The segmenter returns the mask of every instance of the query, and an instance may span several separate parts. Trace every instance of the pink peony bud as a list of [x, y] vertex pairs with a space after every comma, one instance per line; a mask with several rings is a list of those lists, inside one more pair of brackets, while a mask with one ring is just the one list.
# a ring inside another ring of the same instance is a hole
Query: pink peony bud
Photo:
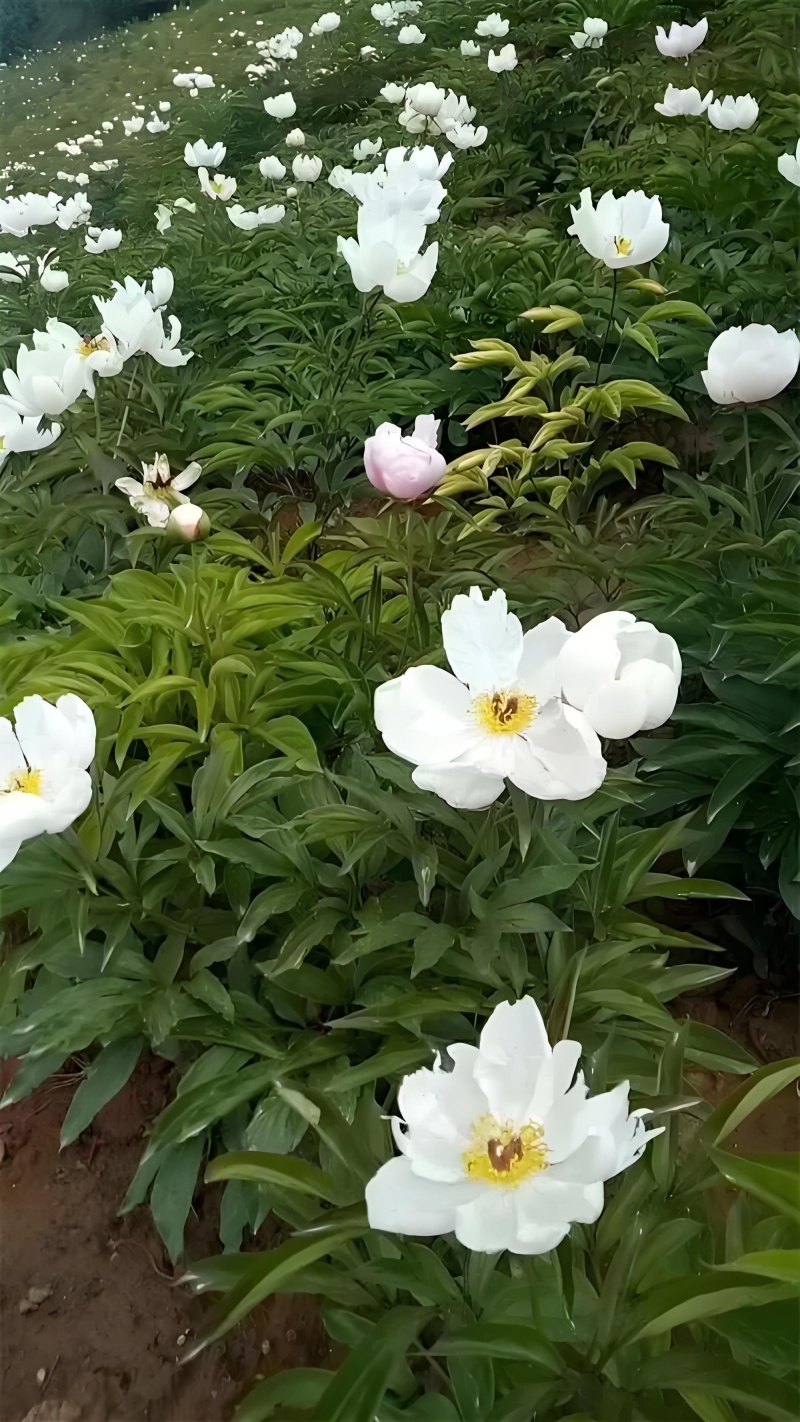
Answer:
[[427, 493], [439, 483], [445, 474], [446, 460], [436, 447], [439, 422], [431, 415], [419, 415], [416, 420], [413, 434], [403, 436], [400, 427], [388, 422], [383, 423], [365, 443], [364, 460], [366, 474], [373, 486], [381, 492], [402, 500], [413, 500]]
[[167, 532], [183, 541], [190, 542], [199, 541], [206, 537], [210, 530], [210, 522], [206, 513], [200, 508], [187, 501], [180, 504], [172, 510], [166, 525]]

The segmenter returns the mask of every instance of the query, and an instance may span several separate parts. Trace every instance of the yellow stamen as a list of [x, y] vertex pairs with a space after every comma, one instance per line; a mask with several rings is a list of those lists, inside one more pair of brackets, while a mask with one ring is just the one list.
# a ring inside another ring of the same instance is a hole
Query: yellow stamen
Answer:
[[34, 769], [29, 769], [21, 772], [15, 772], [10, 778], [7, 791], [16, 791], [28, 794], [41, 795], [42, 771]]
[[110, 344], [107, 338], [101, 336], [93, 337], [87, 336], [80, 341], [78, 348], [78, 352], [81, 357], [85, 359], [89, 357], [93, 354], [101, 351], [110, 352]]
[[631, 252], [633, 244], [632, 239], [622, 238], [615, 238], [614, 241], [616, 250], [618, 255], [626, 256]]
[[537, 713], [537, 705], [535, 696], [516, 691], [501, 691], [493, 693], [484, 692], [473, 699], [471, 713], [474, 719], [483, 730], [493, 734], [506, 735], [519, 734], [531, 724]]
[[547, 1148], [544, 1142], [542, 1127], [534, 1122], [519, 1128], [510, 1122], [501, 1126], [490, 1113], [474, 1122], [471, 1145], [462, 1155], [463, 1168], [468, 1179], [506, 1188], [515, 1188], [524, 1180], [540, 1172], [547, 1167]]

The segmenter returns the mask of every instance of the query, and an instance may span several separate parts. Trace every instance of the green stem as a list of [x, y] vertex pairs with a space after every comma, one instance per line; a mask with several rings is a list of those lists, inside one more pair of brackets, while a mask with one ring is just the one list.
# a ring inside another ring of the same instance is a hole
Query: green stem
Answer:
[[613, 320], [618, 287], [618, 271], [615, 269], [612, 276], [612, 294], [610, 307], [606, 326], [597, 363], [594, 380], [594, 385], [598, 384], [603, 360]]
[[131, 397], [138, 368], [138, 358], [134, 365], [126, 397], [126, 403], [119, 431], [116, 442], [116, 449], [120, 447], [126, 427], [129, 413]]
[[747, 501], [752, 532], [758, 536], [762, 535], [762, 528], [752, 463], [749, 424], [749, 412], [745, 409], [743, 415], [746, 491]]

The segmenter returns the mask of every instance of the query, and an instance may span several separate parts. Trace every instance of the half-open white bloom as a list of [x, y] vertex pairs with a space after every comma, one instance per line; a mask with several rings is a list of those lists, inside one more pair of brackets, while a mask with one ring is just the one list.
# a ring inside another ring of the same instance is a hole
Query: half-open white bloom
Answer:
[[296, 103], [291, 92], [287, 91], [264, 100], [263, 105], [266, 113], [275, 118], [281, 120], [293, 117], [296, 112]]
[[126, 136], [131, 136], [141, 131], [145, 122], [143, 117], [137, 115], [128, 120], [123, 120], [123, 126]]
[[705, 113], [713, 99], [713, 90], [709, 90], [703, 98], [696, 86], [683, 89], [668, 84], [663, 101], [654, 105], [655, 110], [667, 117], [684, 116], [698, 116]]
[[262, 206], [252, 212], [248, 212], [239, 204], [230, 204], [225, 210], [230, 221], [233, 225], [244, 231], [252, 231], [262, 226], [277, 223], [285, 216], [285, 205], [277, 204], [270, 206]]
[[462, 40], [460, 46], [460, 52], [463, 57], [476, 57], [480, 56], [481, 52], [480, 46], [472, 40]]
[[416, 667], [378, 688], [375, 697], [375, 721], [389, 749], [416, 765], [412, 778], [420, 788], [433, 791], [457, 809], [483, 809], [500, 796], [506, 778], [528, 794], [544, 800], [585, 798], [600, 787], [607, 770], [597, 735], [581, 712], [562, 703], [559, 654], [571, 635], [556, 617], [523, 634], [519, 619], [508, 611], [505, 593], [497, 589], [486, 601], [477, 586], [468, 595], [458, 594], [442, 619], [443, 647], [454, 674], [429, 665]]
[[503, 47], [496, 53], [490, 49], [486, 64], [492, 72], [498, 73], [511, 71], [516, 67], [518, 62], [515, 47], [511, 42]]
[[195, 72], [191, 77], [193, 81], [193, 87], [199, 90], [207, 90], [215, 87], [215, 82], [212, 76], [202, 72]]
[[0, 402], [0, 468], [11, 453], [30, 453], [48, 447], [58, 439], [61, 433], [61, 426], [55, 422], [50, 428], [40, 429], [39, 416], [24, 416]]
[[447, 1071], [437, 1055], [433, 1069], [424, 1068], [403, 1079], [397, 1100], [402, 1119], [392, 1119], [394, 1141], [402, 1154], [385, 1163], [365, 1188], [368, 1217], [371, 1228], [409, 1235], [436, 1236], [452, 1232], [470, 1250], [486, 1253], [544, 1254], [557, 1246], [575, 1223], [595, 1223], [604, 1207], [604, 1183], [639, 1160], [649, 1139], [662, 1133], [644, 1126], [645, 1109], [629, 1113], [629, 1083], [622, 1082], [612, 1090], [590, 1098], [582, 1072], [574, 1079], [582, 1044], [566, 1039], [552, 1047], [535, 999], [528, 997], [496, 1007], [482, 1030], [479, 1047], [460, 1042], [447, 1048], [453, 1069]]
[[502, 18], [498, 12], [493, 12], [476, 25], [475, 33], [480, 37], [497, 38], [502, 38], [507, 35], [509, 28], [509, 20]]
[[318, 180], [322, 171], [322, 160], [318, 157], [305, 154], [298, 154], [292, 161], [292, 173], [297, 182], [312, 184]]
[[406, 92], [405, 88], [402, 84], [388, 82], [380, 90], [380, 96], [387, 102], [391, 104], [398, 105], [404, 101]]
[[26, 697], [14, 710], [15, 725], [6, 717], [0, 718], [0, 870], [5, 869], [15, 857], [24, 842], [43, 833], [57, 834], [67, 829], [89, 806], [92, 790], [91, 779], [87, 771], [95, 754], [95, 723], [91, 710], [79, 697], [69, 694], [60, 697], [54, 706], [37, 695]]
[[331, 33], [338, 29], [341, 23], [340, 16], [334, 12], [326, 12], [315, 22], [317, 33], [322, 34]]
[[488, 129], [483, 125], [476, 127], [471, 124], [456, 123], [447, 133], [448, 141], [455, 147], [462, 150], [482, 146], [488, 136]]
[[201, 139], [192, 144], [187, 141], [184, 151], [184, 160], [187, 165], [196, 169], [202, 167], [219, 169], [224, 160], [227, 150], [225, 144], [219, 141], [210, 146]]
[[398, 32], [398, 42], [405, 45], [420, 44], [424, 42], [426, 38], [425, 33], [421, 32], [418, 26], [412, 24], [402, 27]]
[[662, 55], [676, 59], [685, 58], [696, 50], [705, 40], [708, 30], [708, 19], [703, 17], [696, 25], [681, 24], [677, 22], [672, 22], [668, 35], [661, 25], [657, 26], [655, 41], [656, 46]]
[[381, 151], [382, 145], [382, 139], [370, 140], [365, 138], [355, 144], [353, 150], [353, 156], [356, 161], [363, 161], [375, 156]]
[[154, 109], [151, 114], [151, 119], [147, 122], [146, 127], [149, 132], [154, 134], [166, 131], [170, 129], [170, 122], [160, 118]]
[[681, 657], [675, 640], [648, 623], [640, 622], [630, 613], [614, 610], [596, 616], [568, 638], [560, 653], [558, 664], [564, 698], [583, 714], [598, 735], [612, 739], [622, 739], [662, 725], [674, 711], [682, 673]]
[[205, 167], [201, 167], [197, 170], [201, 191], [212, 200], [219, 200], [227, 203], [237, 190], [237, 182], [235, 178], [226, 176], [220, 173], [216, 173], [212, 180], [209, 176], [209, 172]]
[[415, 112], [426, 117], [435, 117], [441, 108], [445, 98], [445, 89], [438, 86], [429, 81], [420, 83], [409, 88], [406, 95], [406, 102]]
[[69, 278], [68, 273], [58, 268], [58, 257], [52, 256], [56, 249], [51, 249], [45, 256], [37, 259], [37, 264], [40, 284], [45, 291], [53, 294], [63, 291], [69, 284]]
[[788, 181], [796, 186], [800, 186], [800, 138], [798, 141], [795, 154], [787, 153], [780, 156], [777, 160], [778, 171]]
[[86, 250], [91, 253], [98, 254], [118, 249], [122, 240], [122, 233], [119, 229], [111, 228], [103, 229], [96, 227], [90, 226], [84, 240]]
[[144, 516], [151, 527], [165, 527], [172, 511], [180, 505], [190, 503], [183, 491], [191, 487], [201, 475], [200, 463], [192, 462], [180, 473], [172, 476], [168, 457], [163, 454], [156, 454], [153, 465], [142, 464], [143, 478], [141, 482], [136, 478], [126, 476], [116, 481], [116, 487], [126, 494], [133, 509]]
[[769, 400], [783, 390], [795, 376], [800, 362], [800, 342], [793, 330], [779, 332], [771, 325], [754, 323], [744, 327], [731, 327], [716, 337], [709, 348], [707, 369], [701, 374], [709, 395], [716, 403], [726, 405], [737, 403], [748, 404]]
[[305, 146], [305, 133], [299, 128], [295, 128], [287, 134], [285, 140], [286, 146], [293, 148], [301, 148]]
[[747, 130], [753, 126], [759, 114], [759, 106], [750, 93], [742, 96], [727, 95], [721, 100], [715, 100], [709, 106], [707, 111], [708, 119], [715, 128], [722, 131]]
[[181, 331], [180, 321], [174, 316], [169, 317], [170, 335], [165, 333], [161, 311], [172, 293], [173, 283], [172, 273], [166, 268], [155, 268], [153, 275], [153, 291], [149, 292], [132, 278], [128, 276], [123, 284], [114, 281], [115, 295], [110, 299], [93, 298], [101, 316], [104, 332], [113, 335], [124, 360], [137, 353], [150, 354], [161, 366], [174, 367], [185, 365], [192, 356], [192, 352], [182, 352], [178, 347]]
[[87, 224], [92, 210], [91, 205], [84, 193], [79, 192], [61, 204], [56, 219], [57, 225], [63, 230], [70, 230], [74, 227]]
[[0, 281], [15, 285], [20, 284], [28, 277], [30, 270], [30, 261], [28, 257], [22, 254], [16, 254], [10, 252], [0, 252]]
[[602, 39], [607, 35], [608, 29], [608, 24], [604, 19], [595, 17], [587, 17], [583, 23], [583, 30], [590, 39]]
[[267, 179], [280, 180], [286, 175], [286, 168], [279, 158], [272, 156], [268, 156], [260, 160], [259, 165], [259, 170], [263, 178]]
[[662, 218], [660, 198], [649, 197], [639, 190], [632, 190], [618, 199], [613, 192], [605, 193], [594, 208], [590, 188], [582, 189], [580, 208], [571, 207], [573, 224], [568, 230], [568, 235], [575, 235], [587, 251], [613, 269], [648, 263], [663, 250], [669, 239], [669, 228]]

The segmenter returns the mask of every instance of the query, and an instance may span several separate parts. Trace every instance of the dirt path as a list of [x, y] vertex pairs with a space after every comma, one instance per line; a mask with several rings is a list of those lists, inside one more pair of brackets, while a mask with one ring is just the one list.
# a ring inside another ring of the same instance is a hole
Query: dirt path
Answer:
[[[179, 1365], [182, 1350], [203, 1325], [212, 1304], [177, 1285], [147, 1210], [141, 1207], [122, 1219], [117, 1213], [141, 1154], [144, 1129], [169, 1098], [169, 1067], [153, 1059], [141, 1066], [128, 1086], [77, 1142], [59, 1154], [59, 1130], [79, 1076], [52, 1079], [26, 1100], [0, 1114], [0, 1420], [7, 1422], [220, 1422], [256, 1376], [300, 1365], [324, 1366], [329, 1351], [313, 1301], [288, 1296], [271, 1301], [247, 1327], [185, 1367]], [[214, 1192], [204, 1192], [201, 1216], [191, 1222], [187, 1236], [190, 1259], [218, 1253]]]

